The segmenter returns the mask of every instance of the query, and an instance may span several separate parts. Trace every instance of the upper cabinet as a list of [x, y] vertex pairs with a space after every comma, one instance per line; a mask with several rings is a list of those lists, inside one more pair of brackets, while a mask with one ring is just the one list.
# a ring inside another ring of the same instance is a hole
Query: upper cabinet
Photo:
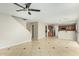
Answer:
[[64, 31], [62, 30], [69, 31], [75, 31], [76, 29], [76, 25], [75, 24], [72, 24], [68, 25], [59, 25], [59, 31]]

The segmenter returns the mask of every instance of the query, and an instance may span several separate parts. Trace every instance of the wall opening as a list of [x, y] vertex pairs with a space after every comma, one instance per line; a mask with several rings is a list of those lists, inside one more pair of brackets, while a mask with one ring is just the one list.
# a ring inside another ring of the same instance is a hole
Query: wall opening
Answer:
[[45, 26], [45, 37], [47, 37], [47, 26]]
[[34, 25], [32, 25], [32, 38], [34, 38]]
[[55, 30], [53, 25], [48, 25], [48, 31], [49, 29], [48, 33], [48, 37], [55, 37]]

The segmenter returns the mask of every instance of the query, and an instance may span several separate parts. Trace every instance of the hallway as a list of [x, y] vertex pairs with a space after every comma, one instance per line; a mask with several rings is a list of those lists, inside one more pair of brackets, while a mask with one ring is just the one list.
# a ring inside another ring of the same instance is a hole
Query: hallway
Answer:
[[74, 55], [72, 56], [77, 55], [75, 56], [79, 55], [79, 46], [77, 42], [73, 41], [64, 40], [53, 38], [46, 38], [48, 39], [45, 38], [43, 39], [37, 40], [30, 42], [21, 44], [10, 48], [0, 49], [0, 55], [5, 56], [9, 55], [10, 57], [10, 55], [13, 56], [67, 56], [65, 55], [70, 56]]

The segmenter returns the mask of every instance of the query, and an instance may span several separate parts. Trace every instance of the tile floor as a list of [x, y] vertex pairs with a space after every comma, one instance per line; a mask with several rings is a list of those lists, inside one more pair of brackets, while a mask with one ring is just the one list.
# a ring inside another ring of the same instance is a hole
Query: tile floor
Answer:
[[31, 42], [25, 43], [15, 46], [9, 48], [1, 49], [0, 50], [0, 55], [3, 56], [78, 56], [79, 54], [79, 44], [77, 42], [73, 41], [64, 40], [53, 38], [44, 38], [46, 39], [34, 40]]

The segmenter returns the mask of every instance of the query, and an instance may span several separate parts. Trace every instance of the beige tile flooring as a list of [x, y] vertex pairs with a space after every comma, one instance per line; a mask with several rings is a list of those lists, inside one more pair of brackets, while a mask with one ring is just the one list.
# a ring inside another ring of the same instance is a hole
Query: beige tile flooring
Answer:
[[1, 49], [0, 50], [0, 55], [3, 56], [74, 56], [79, 55], [79, 46], [77, 42], [73, 41], [64, 40], [53, 38], [44, 38], [46, 39], [34, 40], [31, 42], [25, 43], [15, 46], [9, 48]]

